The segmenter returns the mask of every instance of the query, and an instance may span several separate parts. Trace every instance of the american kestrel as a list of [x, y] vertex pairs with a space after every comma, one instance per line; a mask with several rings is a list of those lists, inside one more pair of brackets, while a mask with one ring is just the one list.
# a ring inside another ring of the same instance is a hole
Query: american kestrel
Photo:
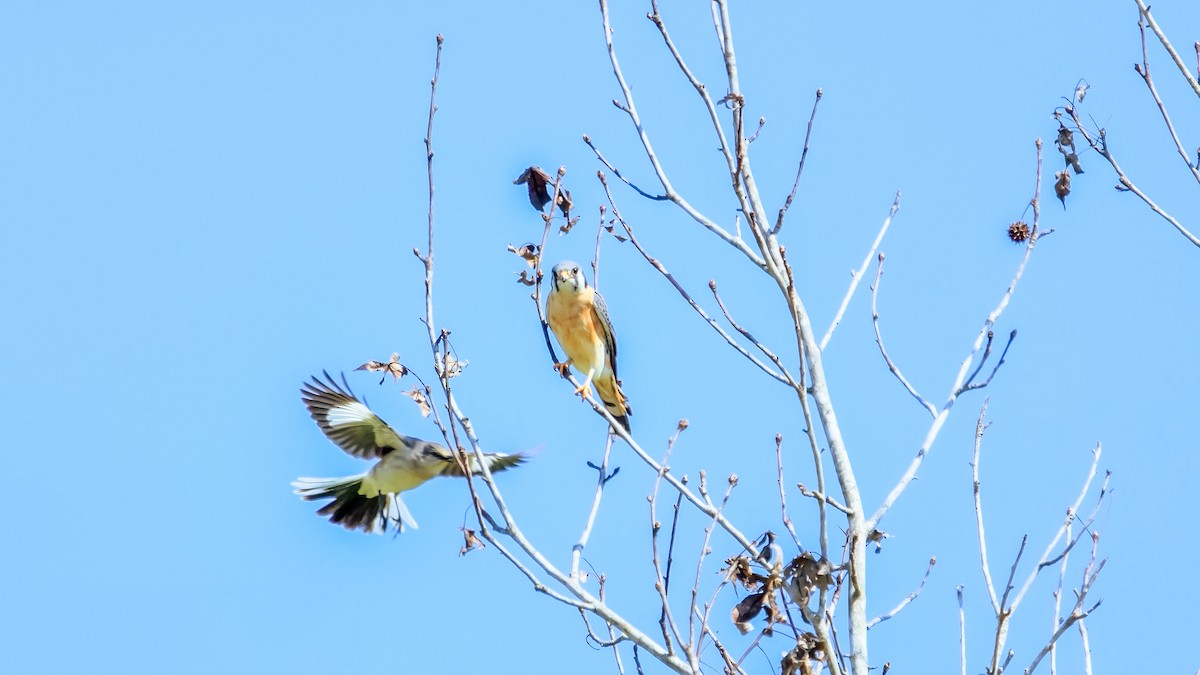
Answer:
[[632, 412], [625, 396], [621, 391], [616, 369], [617, 347], [615, 335], [603, 297], [588, 285], [580, 266], [572, 261], [563, 261], [553, 267], [551, 288], [546, 305], [546, 318], [568, 359], [566, 363], [555, 365], [560, 370], [570, 364], [587, 377], [576, 393], [585, 398], [589, 397], [593, 383], [607, 409], [626, 431], [630, 430], [628, 417]]
[[[399, 434], [356, 398], [343, 377], [344, 389], [325, 372], [325, 382], [315, 378], [301, 387], [302, 400], [324, 434], [344, 451], [358, 458], [379, 460], [368, 472], [342, 478], [298, 478], [293, 484], [296, 493], [306, 500], [333, 499], [317, 511], [318, 515], [329, 516], [330, 521], [352, 530], [386, 532], [390, 522], [401, 532], [406, 526], [417, 529], [417, 524], [398, 494], [414, 488], [437, 476], [464, 476], [462, 469], [451, 452], [443, 445]], [[519, 454], [486, 453], [488, 468], [494, 472], [510, 468], [524, 461], [526, 456]], [[467, 458], [473, 473], [481, 473], [475, 456], [468, 453]]]

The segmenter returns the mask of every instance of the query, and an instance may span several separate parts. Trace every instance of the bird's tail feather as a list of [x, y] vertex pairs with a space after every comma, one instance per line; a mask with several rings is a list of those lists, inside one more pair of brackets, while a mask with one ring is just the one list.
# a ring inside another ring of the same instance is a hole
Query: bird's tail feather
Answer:
[[398, 532], [403, 532], [406, 526], [416, 530], [417, 524], [398, 494], [381, 493], [370, 497], [359, 492], [366, 473], [342, 478], [299, 478], [291, 484], [296, 488], [295, 493], [306, 500], [333, 499], [319, 509], [316, 514], [329, 517], [330, 521], [351, 530], [360, 529], [368, 533], [374, 532], [385, 533], [390, 523]]
[[598, 393], [606, 408], [627, 432], [631, 431], [628, 416], [633, 414], [627, 398], [621, 390], [619, 382], [615, 378], [607, 377], [594, 380]]

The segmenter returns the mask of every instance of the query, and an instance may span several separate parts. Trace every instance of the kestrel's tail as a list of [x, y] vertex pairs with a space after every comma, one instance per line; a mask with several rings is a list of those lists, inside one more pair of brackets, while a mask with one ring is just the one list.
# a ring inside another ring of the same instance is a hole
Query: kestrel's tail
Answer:
[[291, 484], [296, 488], [295, 493], [307, 500], [334, 499], [317, 511], [317, 515], [328, 516], [330, 521], [351, 530], [359, 529], [367, 533], [377, 531], [381, 534], [387, 531], [390, 522], [399, 531], [403, 532], [406, 526], [416, 529], [417, 525], [398, 494], [382, 493], [369, 497], [360, 493], [360, 488], [367, 473], [343, 478], [300, 478]]
[[601, 399], [604, 403], [606, 408], [627, 432], [632, 431], [627, 417], [633, 413], [628, 404], [628, 400], [621, 390], [618, 382], [610, 374], [608, 377], [594, 379], [594, 383]]

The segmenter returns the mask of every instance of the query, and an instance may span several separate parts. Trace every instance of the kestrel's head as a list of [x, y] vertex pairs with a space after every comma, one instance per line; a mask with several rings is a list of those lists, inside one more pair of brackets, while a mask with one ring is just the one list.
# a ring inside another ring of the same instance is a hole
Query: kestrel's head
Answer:
[[587, 282], [581, 267], [577, 262], [567, 260], [557, 263], [552, 270], [552, 292], [568, 291], [577, 293], [587, 288]]

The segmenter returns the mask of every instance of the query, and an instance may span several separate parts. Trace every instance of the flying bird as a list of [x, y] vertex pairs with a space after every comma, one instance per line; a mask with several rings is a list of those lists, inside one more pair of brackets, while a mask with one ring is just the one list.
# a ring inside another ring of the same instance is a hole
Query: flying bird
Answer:
[[[325, 436], [347, 453], [359, 458], [378, 460], [368, 472], [342, 478], [298, 478], [293, 484], [296, 493], [306, 500], [333, 499], [317, 511], [317, 515], [328, 516], [330, 521], [351, 530], [385, 533], [390, 523], [401, 533], [406, 526], [415, 529], [419, 526], [404, 504], [399, 493], [415, 488], [437, 476], [465, 476], [462, 468], [452, 453], [443, 445], [399, 434], [355, 397], [344, 377], [340, 387], [326, 371], [324, 382], [315, 377], [301, 387], [301, 399]], [[522, 454], [486, 453], [485, 457], [490, 471], [499, 471], [521, 464], [527, 458]], [[467, 453], [466, 458], [473, 473], [481, 473], [476, 456]]]
[[585, 380], [575, 393], [585, 398], [590, 397], [593, 383], [606, 408], [626, 431], [631, 430], [628, 417], [632, 412], [620, 387], [616, 368], [617, 348], [616, 338], [603, 298], [588, 283], [579, 265], [572, 261], [562, 261], [552, 268], [552, 284], [546, 305], [546, 317], [558, 341], [566, 353], [568, 362], [554, 365], [563, 373], [569, 364], [585, 376]]

